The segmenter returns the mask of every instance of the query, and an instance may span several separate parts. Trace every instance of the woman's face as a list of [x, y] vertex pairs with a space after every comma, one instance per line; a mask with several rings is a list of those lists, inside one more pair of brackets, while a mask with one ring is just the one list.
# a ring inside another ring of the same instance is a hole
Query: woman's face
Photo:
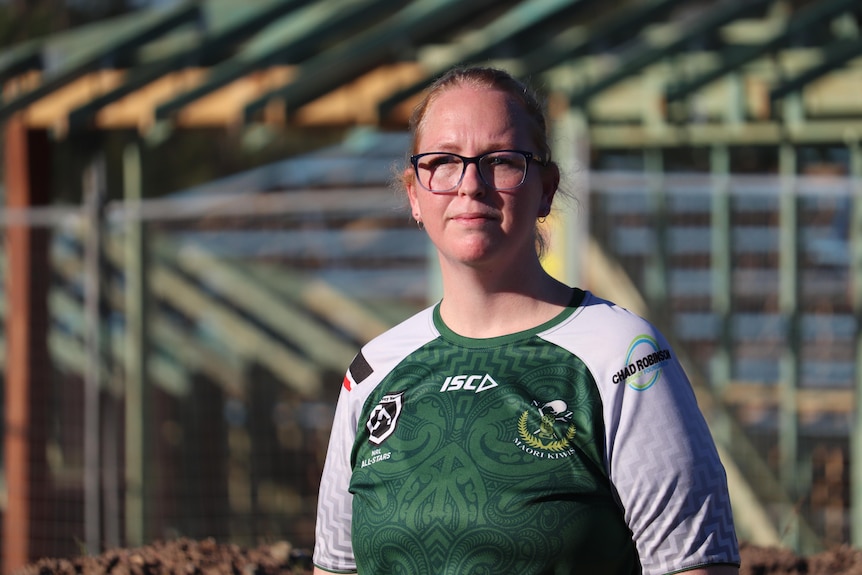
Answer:
[[[497, 262], [516, 267], [527, 258], [536, 258], [535, 233], [536, 219], [548, 214], [559, 177], [556, 167], [543, 167], [533, 160], [528, 167], [526, 179], [521, 186], [512, 190], [498, 191], [482, 182], [476, 164], [468, 165], [461, 184], [451, 192], [437, 195], [423, 188], [408, 174], [407, 190], [414, 217], [421, 221], [443, 260], [477, 266]], [[538, 154], [538, 149], [530, 136], [533, 132], [528, 114], [505, 92], [467, 87], [453, 87], [440, 94], [429, 106], [419, 129], [415, 153], [436, 152], [450, 152], [470, 157], [498, 150], [520, 150]]]

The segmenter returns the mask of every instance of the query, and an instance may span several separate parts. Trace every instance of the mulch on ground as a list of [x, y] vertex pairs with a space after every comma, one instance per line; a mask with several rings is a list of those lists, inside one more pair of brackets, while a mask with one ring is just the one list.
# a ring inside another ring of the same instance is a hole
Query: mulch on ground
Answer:
[[[17, 571], [14, 575], [284, 575], [307, 575], [311, 573], [310, 551], [295, 549], [286, 541], [250, 549], [209, 539], [201, 540], [179, 539], [171, 541], [159, 542], [140, 548], [110, 550], [98, 556], [85, 556], [69, 559], [42, 559]], [[837, 547], [812, 556], [799, 556], [786, 549], [766, 548], [743, 544], [741, 549], [742, 563], [739, 575], [862, 575], [862, 551], [847, 546]]]

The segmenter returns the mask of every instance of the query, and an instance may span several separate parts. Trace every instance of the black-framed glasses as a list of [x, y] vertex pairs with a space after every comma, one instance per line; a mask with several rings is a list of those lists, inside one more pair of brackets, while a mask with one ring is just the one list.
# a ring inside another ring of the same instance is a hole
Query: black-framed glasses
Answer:
[[434, 193], [446, 193], [455, 190], [463, 179], [468, 164], [476, 164], [481, 179], [489, 187], [498, 190], [512, 190], [522, 185], [525, 180], [530, 162], [534, 161], [543, 166], [548, 163], [529, 152], [517, 150], [496, 150], [476, 156], [468, 157], [453, 153], [441, 152], [431, 152], [412, 155], [410, 160], [414, 168], [417, 180], [424, 189]]

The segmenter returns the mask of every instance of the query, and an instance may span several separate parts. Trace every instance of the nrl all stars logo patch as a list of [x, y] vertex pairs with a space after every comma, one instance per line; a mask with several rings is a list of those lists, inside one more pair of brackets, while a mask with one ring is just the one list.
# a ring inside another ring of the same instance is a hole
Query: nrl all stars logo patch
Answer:
[[565, 402], [560, 399], [542, 403], [533, 399], [533, 408], [524, 411], [519, 417], [517, 426], [518, 434], [514, 441], [517, 446], [525, 452], [538, 458], [547, 459], [555, 459], [567, 457], [576, 452], [570, 442], [576, 436], [576, 427], [572, 421], [572, 413]]
[[402, 410], [404, 391], [395, 393], [389, 393], [383, 396], [378, 405], [374, 407], [370, 414], [366, 423], [366, 427], [369, 433], [369, 441], [375, 445], [380, 445], [389, 437], [393, 434], [397, 426], [398, 420]]

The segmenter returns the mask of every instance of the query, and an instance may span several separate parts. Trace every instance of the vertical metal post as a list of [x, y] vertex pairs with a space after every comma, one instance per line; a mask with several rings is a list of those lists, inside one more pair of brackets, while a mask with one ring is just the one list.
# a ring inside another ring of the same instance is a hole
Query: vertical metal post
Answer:
[[747, 106], [747, 98], [745, 92], [745, 82], [742, 74], [736, 72], [727, 74], [724, 80], [727, 88], [727, 95], [725, 113], [726, 122], [731, 125], [740, 125], [744, 123]]
[[125, 348], [126, 399], [125, 418], [126, 457], [125, 466], [125, 521], [127, 545], [136, 547], [145, 544], [146, 524], [145, 464], [148, 452], [146, 427], [148, 407], [146, 388], [146, 368], [147, 346], [145, 270], [146, 266], [144, 230], [139, 211], [142, 194], [142, 174], [139, 142], [128, 145], [124, 151], [123, 164], [125, 207], [125, 307], [126, 315]]
[[855, 379], [855, 407], [850, 439], [850, 507], [851, 544], [855, 547], [862, 547], [862, 144], [857, 140], [850, 144], [850, 164], [852, 215], [850, 234], [851, 250], [852, 303], [856, 320], [855, 343], [856, 352]]
[[[103, 439], [101, 466], [102, 470], [103, 518], [103, 527], [102, 546], [107, 549], [119, 547], [121, 543], [120, 514], [120, 485], [119, 481], [121, 449], [120, 408], [121, 403], [120, 392], [116, 388], [116, 381], [110, 375], [112, 371], [110, 354], [106, 353], [101, 356], [105, 364], [104, 370], [109, 376], [106, 382], [107, 391], [102, 422], [102, 433], [100, 434]], [[105, 348], [110, 349], [111, 344], [106, 341]]]
[[97, 554], [101, 551], [101, 513], [100, 486], [101, 464], [101, 389], [102, 385], [101, 288], [102, 229], [105, 194], [105, 164], [103, 156], [98, 155], [85, 170], [83, 185], [86, 229], [84, 238], [85, 244], [85, 299], [86, 327], [85, 340], [87, 357], [85, 378], [84, 423], [84, 516], [85, 542], [88, 553]]
[[551, 257], [556, 265], [546, 267], [560, 280], [571, 286], [583, 285], [586, 248], [589, 241], [590, 186], [589, 179], [590, 174], [588, 128], [583, 115], [576, 110], [569, 109], [553, 122], [554, 157], [559, 166], [565, 182], [567, 174], [573, 179], [568, 184], [574, 189], [574, 206], [565, 206], [559, 197], [555, 200], [552, 221], [553, 253]]
[[439, 262], [439, 254], [434, 245], [426, 235], [426, 247], [427, 261], [426, 266], [428, 277], [428, 291], [427, 293], [428, 303], [435, 303], [443, 298], [443, 285], [442, 274]]
[[[733, 286], [732, 265], [733, 249], [731, 229], [730, 156], [727, 145], [714, 145], [711, 150], [712, 189], [711, 194], [711, 238], [712, 310], [718, 323], [718, 335], [716, 348], [711, 361], [711, 384], [719, 398], [732, 377], [732, 300]], [[723, 435], [723, 441], [729, 441], [729, 432], [717, 427], [712, 430], [717, 434]]]
[[[106, 382], [108, 388], [106, 398], [102, 424], [103, 452], [101, 464], [102, 470], [103, 518], [103, 527], [102, 546], [107, 549], [119, 547], [121, 534], [120, 523], [120, 486], [119, 482], [121, 449], [120, 408], [121, 403], [119, 391], [114, 388], [116, 384], [110, 376]], [[108, 375], [112, 372], [110, 364], [111, 358], [109, 354], [103, 354], [103, 360], [107, 362], [104, 370]], [[109, 349], [110, 343], [106, 343], [105, 347]]]
[[661, 148], [646, 148], [644, 152], [648, 191], [652, 214], [654, 219], [654, 230], [655, 244], [648, 255], [645, 275], [645, 290], [651, 317], [663, 328], [667, 330], [667, 300], [669, 296], [667, 261], [668, 257], [667, 250], [668, 218], [667, 196], [665, 186], [663, 152]]
[[[779, 310], [784, 323], [786, 342], [780, 361], [779, 443], [779, 478], [793, 504], [799, 496], [797, 478], [799, 463], [798, 446], [797, 391], [799, 385], [800, 335], [798, 248], [798, 213], [796, 149], [791, 143], [784, 143], [780, 150], [781, 185], [779, 211]], [[791, 546], [798, 549], [799, 543], [799, 521], [792, 506], [787, 513], [787, 533]]]

